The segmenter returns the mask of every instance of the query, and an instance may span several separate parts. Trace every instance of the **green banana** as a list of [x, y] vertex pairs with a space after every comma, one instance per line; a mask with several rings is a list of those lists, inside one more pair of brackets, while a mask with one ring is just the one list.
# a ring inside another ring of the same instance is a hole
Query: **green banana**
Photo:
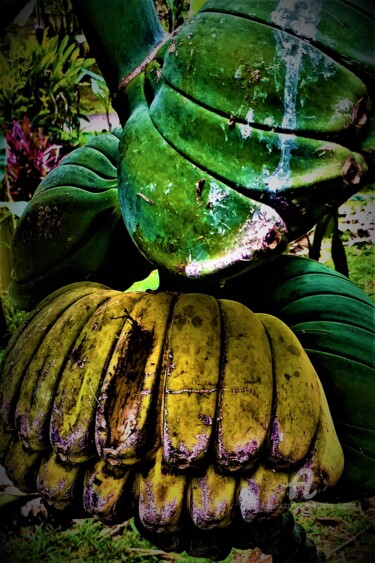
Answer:
[[219, 300], [223, 326], [225, 360], [223, 364], [218, 397], [218, 406], [216, 440], [217, 462], [227, 470], [242, 470], [250, 465], [260, 455], [271, 421], [273, 394], [273, 381], [271, 352], [266, 332], [258, 317], [244, 306], [236, 302], [227, 300]]
[[192, 476], [190, 480], [188, 494], [188, 509], [192, 520], [196, 527], [201, 529], [224, 528], [230, 525], [232, 520], [236, 504], [236, 488], [237, 482], [234, 476], [217, 472], [213, 464], [209, 464], [201, 474], [196, 476]]
[[[237, 116], [232, 124], [229, 119], [230, 111], [218, 114], [213, 106], [198, 106], [194, 94], [188, 98], [184, 92], [164, 83], [157, 91], [157, 96], [150, 108], [150, 115], [154, 125], [172, 147], [184, 155], [190, 162], [199, 163], [201, 169], [206, 170], [211, 175], [222, 178], [229, 185], [236, 184], [256, 200], [256, 191], [265, 190], [265, 201], [270, 200], [269, 192], [273, 190], [267, 171], [276, 170], [280, 160], [280, 133], [270, 130], [259, 129], [250, 125], [251, 119], [246, 113]], [[295, 191], [306, 190], [318, 184], [321, 191], [329, 184], [337, 184], [347, 159], [352, 158], [353, 152], [337, 143], [332, 143], [328, 146], [325, 140], [300, 137], [294, 143], [293, 159], [291, 163], [289, 188]], [[255, 41], [266, 34], [274, 35], [274, 31], [271, 27], [266, 32], [263, 26], [259, 26], [257, 35], [251, 33], [252, 23], [244, 20], [244, 27], [251, 30], [242, 29], [243, 33], [249, 33], [249, 39]], [[232, 28], [234, 33], [239, 34], [238, 25], [234, 31], [229, 19], [226, 29], [220, 28], [220, 34], [227, 34], [228, 28]], [[266, 166], [264, 161], [257, 156], [267, 148], [268, 153]], [[279, 120], [278, 116], [268, 114], [267, 119]], [[366, 169], [364, 161], [357, 157], [359, 165]], [[228, 103], [232, 105], [237, 102], [231, 97]], [[253, 48], [254, 57], [258, 57], [258, 50]], [[187, 26], [184, 33], [191, 34]], [[276, 209], [281, 213], [281, 208], [275, 204]], [[285, 189], [284, 196], [289, 199]], [[190, 84], [193, 90], [196, 84]], [[309, 197], [315, 197], [310, 192]], [[239, 67], [244, 63], [238, 62]], [[249, 50], [253, 49], [249, 43]], [[202, 152], [202, 145], [206, 148]]]
[[[375, 417], [373, 409], [369, 408], [375, 390], [374, 369], [364, 363], [333, 354], [313, 349], [305, 348], [324, 386], [334, 419], [352, 425], [375, 430]], [[299, 335], [302, 343], [304, 335]]]
[[82, 513], [82, 493], [83, 479], [85, 468], [82, 464], [73, 464], [62, 462], [57, 454], [53, 452], [42, 460], [37, 477], [37, 489], [44, 502], [59, 511], [77, 511], [77, 515]]
[[52, 410], [50, 426], [50, 443], [61, 459], [75, 463], [86, 461], [95, 454], [95, 415], [99, 400], [100, 387], [109, 361], [116, 343], [116, 337], [121, 331], [136, 301], [140, 298], [141, 294], [119, 293], [101, 305], [89, 319], [78, 338], [61, 375], [59, 384], [56, 392]]
[[319, 422], [320, 402], [319, 381], [315, 370], [301, 344], [289, 327], [279, 319], [271, 315], [258, 313], [258, 317], [265, 329], [269, 338], [273, 363], [274, 385], [274, 400], [272, 430], [269, 436], [268, 450], [266, 455], [269, 462], [275, 467], [281, 469], [300, 462], [308, 452]]
[[358, 300], [356, 298], [343, 295], [335, 295], [334, 300], [331, 294], [320, 294], [318, 299], [316, 295], [302, 297], [289, 303], [280, 309], [279, 317], [285, 321], [287, 318], [287, 325], [292, 326], [307, 322], [307, 313], [310, 320], [319, 319], [319, 322], [324, 321], [331, 321], [343, 323], [367, 330], [374, 324], [374, 306]]
[[97, 284], [83, 282], [70, 289], [66, 288], [52, 300], [47, 300], [47, 305], [40, 307], [35, 315], [15, 333], [15, 337], [11, 342], [2, 369], [0, 391], [0, 414], [6, 425], [11, 428], [15, 428], [14, 413], [25, 371], [43, 339], [63, 312], [79, 299], [102, 288]]
[[134, 481], [135, 477], [135, 473], [133, 469], [115, 468], [109, 465], [103, 460], [99, 460], [94, 464], [93, 468], [87, 469], [84, 479], [83, 490], [83, 507], [86, 512], [96, 517], [106, 524], [111, 525], [117, 524], [127, 520], [133, 516], [136, 503], [135, 486]]
[[[130, 107], [120, 143], [119, 190], [122, 212], [131, 237], [144, 255], [171, 273], [188, 278], [226, 279], [282, 252], [287, 242], [303, 234], [333, 207], [337, 207], [360, 188], [371, 181], [372, 172], [361, 154], [361, 134], [354, 144], [348, 142], [348, 128], [356, 138], [356, 131], [363, 128], [370, 110], [371, 88], [357, 71], [328, 56], [333, 44], [321, 31], [321, 14], [329, 11], [328, 0], [318, 5], [305, 4], [299, 11], [298, 26], [292, 6], [280, 5], [262, 9], [257, 2], [261, 18], [250, 16], [253, 7], [240, 2], [220, 2], [220, 9], [213, 3], [188, 20], [169, 41], [153, 52], [143, 66], [120, 82]], [[334, 17], [331, 31], [341, 49], [343, 38]], [[368, 33], [365, 43], [369, 53], [373, 28], [366, 19], [362, 22]], [[323, 109], [316, 92], [327, 92]], [[312, 40], [318, 34], [325, 47], [320, 49]], [[347, 16], [351, 11], [347, 5], [339, 4]], [[368, 66], [368, 56], [360, 62]], [[165, 158], [162, 162], [159, 157], [162, 150]]]
[[371, 328], [367, 329], [334, 321], [323, 321], [307, 321], [293, 325], [293, 330], [300, 340], [306, 350], [317, 350], [349, 359], [355, 361], [359, 360], [364, 364], [373, 369], [375, 368], [375, 349], [374, 332]]
[[165, 461], [175, 467], [184, 468], [197, 464], [205, 458], [211, 441], [213, 424], [215, 419], [220, 365], [220, 355], [217, 351], [221, 336], [220, 313], [217, 301], [209, 295], [197, 294], [184, 294], [179, 296], [175, 304], [167, 338], [163, 387], [162, 422], [162, 434], [163, 454]]
[[[98, 190], [112, 188], [114, 184], [113, 180], [116, 176], [117, 163], [118, 139], [115, 134], [99, 136], [94, 138], [95, 144], [92, 139], [87, 144], [72, 151], [66, 155], [60, 165], [62, 168], [55, 172], [48, 175], [39, 186], [38, 194], [57, 185], [57, 181], [56, 177], [60, 178], [62, 174], [67, 185], [76, 185], [76, 171], [75, 166], [81, 166], [87, 168], [87, 174], [86, 178], [89, 185], [93, 185]], [[80, 178], [82, 183], [77, 185], [77, 187], [87, 187], [82, 178]], [[105, 154], [104, 148], [107, 144], [107, 154]], [[113, 137], [113, 143], [108, 143], [108, 139], [112, 140]]]
[[[171, 147], [154, 127], [146, 103], [140, 103], [125, 125], [124, 138], [120, 145], [121, 161], [119, 170], [120, 200], [125, 223], [132, 238], [143, 254], [164, 269], [191, 279], [216, 275], [223, 270], [228, 274], [234, 270], [242, 269], [256, 256], [278, 253], [286, 247], [285, 224], [277, 213], [263, 203], [255, 202], [228, 187], [215, 177], [201, 170]], [[144, 162], [143, 154], [148, 154], [147, 167]], [[178, 181], [175, 180], [175, 170], [178, 170]], [[141, 76], [132, 87], [136, 88]], [[166, 158], [160, 159], [161, 151]], [[142, 152], [137, 148], [142, 145]], [[262, 224], [257, 223], [261, 218]]]
[[292, 302], [303, 297], [325, 294], [329, 294], [333, 297], [334, 296], [340, 295], [355, 299], [366, 304], [371, 304], [371, 301], [362, 290], [347, 278], [334, 275], [323, 275], [319, 273], [313, 274], [295, 277], [280, 284], [274, 287], [274, 293], [272, 297], [272, 302], [280, 309]]
[[119, 463], [130, 464], [140, 461], [147, 455], [154, 452], [160, 440], [159, 426], [160, 396], [160, 373], [163, 356], [166, 333], [175, 297], [168, 293], [156, 293], [154, 294], [142, 294], [132, 310], [131, 317], [118, 338], [102, 384], [96, 418], [96, 443], [99, 454], [113, 464]]
[[[81, 331], [91, 316], [102, 303], [119, 293], [115, 291], [102, 289], [94, 292], [81, 298], [71, 305], [59, 318], [44, 338], [29, 365], [24, 376], [15, 412], [16, 427], [24, 444], [35, 451], [47, 449], [50, 445], [49, 436], [49, 426], [54, 397], [65, 362], [72, 352], [75, 343]], [[60, 342], [57, 354], [56, 342]]]
[[[17, 225], [12, 243], [12, 279], [9, 289], [11, 300], [19, 308], [30, 309], [43, 297], [56, 288], [75, 280], [92, 279], [103, 282], [116, 289], [120, 289], [147, 274], [150, 269], [149, 265], [137, 252], [123, 224], [119, 207], [117, 183], [117, 161], [120, 130], [115, 130], [110, 133], [95, 137], [84, 146], [74, 150], [65, 157], [58, 166], [43, 179]], [[126, 260], [118, 260], [119, 253], [126, 256]]]
[[[335, 304], [335, 299], [339, 296], [354, 300], [353, 307], [358, 306], [358, 311], [362, 306], [365, 311], [374, 305], [369, 297], [355, 284], [348, 278], [336, 271], [314, 260], [300, 256], [288, 255], [281, 255], [268, 264], [264, 264], [242, 276], [226, 281], [224, 286], [223, 297], [229, 299], [235, 299], [243, 303], [255, 311], [266, 312], [277, 316], [281, 316], [281, 310], [302, 299], [310, 297], [312, 299], [307, 303], [311, 304], [313, 296], [320, 296], [315, 302], [316, 320], [320, 319], [320, 311], [324, 311], [323, 304], [321, 310], [319, 306], [321, 297], [333, 312], [344, 314]], [[288, 315], [284, 312], [282, 319], [290, 326]], [[310, 313], [310, 309], [306, 309], [306, 314]]]
[[340, 442], [357, 450], [370, 458], [375, 459], [375, 430], [355, 426], [335, 420], [335, 428]]
[[166, 531], [172, 534], [181, 530], [184, 521], [186, 505], [187, 476], [167, 466], [163, 459], [162, 449], [160, 448], [157, 453], [154, 462], [151, 466], [139, 475], [139, 489], [138, 512], [140, 520], [144, 527], [152, 532], [156, 532], [160, 534]]

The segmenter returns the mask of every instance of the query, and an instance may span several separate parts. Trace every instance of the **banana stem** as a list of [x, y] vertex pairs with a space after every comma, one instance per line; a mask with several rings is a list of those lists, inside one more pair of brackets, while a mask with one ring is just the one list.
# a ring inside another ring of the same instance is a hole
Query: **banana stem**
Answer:
[[166, 33], [163, 29], [158, 19], [157, 13], [152, 0], [72, 0], [73, 7], [79, 19], [80, 24], [99, 67], [107, 84], [112, 96], [115, 96], [119, 82], [137, 67], [165, 37]]

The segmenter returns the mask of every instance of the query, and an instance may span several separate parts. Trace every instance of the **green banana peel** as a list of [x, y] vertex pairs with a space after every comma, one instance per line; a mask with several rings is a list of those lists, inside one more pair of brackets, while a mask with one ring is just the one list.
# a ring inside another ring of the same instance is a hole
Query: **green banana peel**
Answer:
[[21, 309], [28, 310], [49, 293], [65, 284], [85, 279], [96, 280], [119, 289], [124, 289], [134, 281], [147, 275], [151, 268], [137, 251], [124, 226], [119, 206], [117, 179], [117, 163], [119, 140], [119, 129], [112, 132], [95, 137], [86, 145], [73, 151], [42, 181], [18, 222], [12, 241], [12, 276], [9, 292], [13, 304]]
[[[346, 39], [339, 25], [325, 15], [326, 0], [309, 7], [296, 18], [291, 9], [282, 2], [208, 2], [136, 71], [120, 82], [127, 99], [129, 111], [120, 147], [119, 188], [121, 207], [127, 229], [141, 253], [162, 271], [189, 279], [227, 279], [283, 252], [288, 241], [296, 239], [317, 223], [321, 217], [339, 206], [354, 193], [371, 182], [373, 172], [368, 165], [370, 149], [363, 140], [372, 136], [365, 124], [370, 113], [371, 73], [375, 68], [370, 59], [369, 36], [375, 25], [366, 16], [338, 2], [334, 10], [344, 10], [344, 20], [354, 16], [354, 37], [358, 37], [360, 48], [352, 48], [332, 57], [326, 54], [327, 49], [341, 49]], [[327, 27], [333, 28], [332, 37], [326, 36]], [[366, 33], [359, 34], [361, 24]]]
[[122, 78], [128, 75], [149, 56], [152, 51], [167, 35], [160, 23], [152, 0], [72, 0], [73, 7], [79, 18], [80, 24], [102, 73], [112, 94], [116, 94], [118, 85]]

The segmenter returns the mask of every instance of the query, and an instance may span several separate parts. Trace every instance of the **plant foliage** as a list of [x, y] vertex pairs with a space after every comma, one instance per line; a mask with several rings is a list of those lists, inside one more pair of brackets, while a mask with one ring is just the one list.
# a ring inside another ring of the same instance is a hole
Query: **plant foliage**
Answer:
[[79, 86], [87, 71], [94, 63], [94, 58], [83, 58], [79, 56], [79, 49], [69, 36], [65, 36], [60, 43], [57, 36], [50, 38], [45, 30], [40, 44], [35, 36], [12, 35], [7, 52], [0, 53], [0, 120], [9, 129], [14, 121], [22, 122], [26, 114], [30, 120], [31, 127], [41, 127], [43, 131], [48, 133], [52, 142], [60, 142], [67, 133], [79, 135], [80, 129], [80, 119], [85, 118], [79, 90]]
[[8, 145], [7, 164], [7, 173], [9, 185], [9, 192], [13, 201], [25, 201], [30, 200], [36, 189], [41, 181], [52, 169], [56, 167], [60, 159], [60, 146], [56, 144], [52, 144], [48, 136], [43, 135], [41, 127], [36, 131], [32, 131], [29, 118], [25, 115], [21, 124], [13, 120], [13, 125], [11, 130], [5, 129], [5, 137]]

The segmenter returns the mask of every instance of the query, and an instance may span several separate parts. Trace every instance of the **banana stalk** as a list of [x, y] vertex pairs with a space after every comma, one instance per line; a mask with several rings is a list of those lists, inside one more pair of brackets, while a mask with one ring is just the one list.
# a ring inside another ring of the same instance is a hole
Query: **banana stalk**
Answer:
[[78, 16], [80, 24], [100, 69], [112, 95], [115, 96], [119, 82], [130, 73], [147, 58], [156, 46], [167, 36], [158, 19], [156, 10], [152, 0], [113, 0], [109, 1], [97, 0], [73, 0], [72, 4]]

